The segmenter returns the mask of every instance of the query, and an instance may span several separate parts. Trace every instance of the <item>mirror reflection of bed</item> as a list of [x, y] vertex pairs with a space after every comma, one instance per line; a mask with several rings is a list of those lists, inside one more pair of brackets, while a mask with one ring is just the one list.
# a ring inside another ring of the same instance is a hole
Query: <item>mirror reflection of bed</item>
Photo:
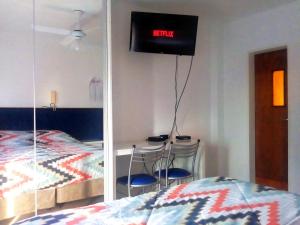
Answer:
[[[62, 0], [48, 0], [32, 1], [5, 0], [0, 2], [1, 37], [0, 68], [1, 73], [0, 94], [0, 224], [10, 224], [24, 218], [37, 214], [82, 206], [97, 202], [103, 201], [103, 93], [102, 80], [105, 68], [105, 39], [105, 8], [102, 1], [86, 0], [76, 0], [72, 1]], [[35, 9], [35, 20], [33, 20], [33, 9]], [[73, 33], [74, 29], [82, 32]]]
[[[33, 212], [36, 207], [44, 212], [47, 208], [53, 211], [68, 207], [80, 206], [88, 204], [92, 202], [102, 201], [103, 189], [103, 153], [102, 142], [103, 138], [102, 109], [92, 108], [87, 109], [73, 108], [52, 110], [40, 108], [36, 109], [36, 138], [34, 138], [32, 108], [0, 108], [0, 124], [3, 124], [0, 131], [1, 150], [0, 155], [1, 168], [0, 175], [1, 180], [0, 184], [1, 196], [0, 201], [1, 209], [0, 213], [1, 219], [6, 219], [11, 217]], [[35, 206], [35, 191], [37, 188], [37, 206]], [[33, 146], [36, 141], [36, 154]]]

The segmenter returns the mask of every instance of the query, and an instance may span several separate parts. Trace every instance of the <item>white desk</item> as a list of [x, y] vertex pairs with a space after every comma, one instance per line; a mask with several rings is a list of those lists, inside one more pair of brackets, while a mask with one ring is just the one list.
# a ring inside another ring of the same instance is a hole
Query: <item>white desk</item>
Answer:
[[114, 145], [114, 149], [116, 152], [116, 156], [122, 156], [131, 155], [132, 153], [133, 145], [136, 145], [138, 147], [144, 147], [159, 146], [163, 144], [161, 143], [150, 143], [146, 141], [138, 141], [136, 142], [129, 142], [117, 143]]
[[[157, 145], [161, 145], [163, 143], [154, 143], [152, 142], [150, 143], [146, 141], [138, 141], [134, 142], [129, 142], [115, 143], [114, 145], [114, 149], [116, 156], [127, 156], [131, 155], [132, 151], [133, 145], [136, 145], [138, 147], [149, 147]], [[198, 154], [197, 158], [200, 159], [199, 174], [199, 178], [205, 178], [205, 145], [202, 140], [201, 142], [200, 140], [199, 150], [200, 154]], [[174, 141], [174, 143], [187, 144], [197, 143], [196, 142], [198, 141], [195, 139], [190, 140], [192, 141]]]

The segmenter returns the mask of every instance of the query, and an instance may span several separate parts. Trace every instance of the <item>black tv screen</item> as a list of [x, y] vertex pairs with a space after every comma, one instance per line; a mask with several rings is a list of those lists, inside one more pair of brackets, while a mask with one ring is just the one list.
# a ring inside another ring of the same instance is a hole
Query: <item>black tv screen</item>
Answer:
[[181, 55], [194, 55], [196, 42], [198, 21], [198, 17], [196, 16], [179, 15], [171, 14], [148, 13], [144, 12], [132, 12], [131, 17], [131, 26], [130, 49], [131, 51], [140, 52], [159, 53]]

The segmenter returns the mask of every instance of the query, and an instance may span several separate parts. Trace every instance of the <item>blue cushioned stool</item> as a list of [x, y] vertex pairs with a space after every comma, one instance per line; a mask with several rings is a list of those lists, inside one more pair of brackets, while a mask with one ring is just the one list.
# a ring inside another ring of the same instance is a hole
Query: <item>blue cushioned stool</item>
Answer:
[[[130, 182], [130, 186], [132, 187], [136, 187], [149, 186], [155, 184], [156, 184], [157, 180], [156, 178], [150, 175], [146, 174], [133, 174], [135, 175], [131, 175]], [[128, 176], [124, 176], [119, 178], [118, 177], [117, 182], [120, 184], [124, 185], [128, 185]]]
[[[192, 174], [188, 171], [184, 169], [180, 168], [170, 168], [169, 170], [168, 168], [168, 172], [167, 176], [169, 180], [173, 180], [182, 179], [186, 178], [191, 177]], [[166, 177], [166, 169], [162, 170], [161, 171], [161, 175], [162, 177]], [[159, 176], [158, 171], [156, 171], [155, 174], [155, 176]]]
[[[128, 187], [128, 196], [131, 196], [131, 188], [143, 188], [154, 185], [158, 184], [158, 188], [160, 189], [160, 173], [162, 162], [162, 158], [164, 154], [166, 143], [156, 146], [136, 148], [135, 144], [133, 147], [129, 167], [128, 176], [124, 176], [117, 179], [117, 183]], [[132, 170], [135, 164], [142, 164], [143, 172], [141, 173], [132, 174]], [[147, 166], [151, 166], [153, 168], [156, 164], [157, 168], [158, 166], [157, 177], [148, 172]]]

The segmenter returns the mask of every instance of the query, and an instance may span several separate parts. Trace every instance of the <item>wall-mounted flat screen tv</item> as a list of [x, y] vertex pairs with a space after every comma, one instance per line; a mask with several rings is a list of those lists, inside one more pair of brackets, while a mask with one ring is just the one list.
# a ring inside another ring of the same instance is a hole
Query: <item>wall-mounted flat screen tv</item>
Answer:
[[194, 55], [197, 35], [198, 17], [196, 16], [181, 15], [169, 14], [151, 13], [141, 12], [132, 12], [131, 17], [131, 25], [130, 48], [131, 51], [140, 52], [157, 53], [181, 55]]

